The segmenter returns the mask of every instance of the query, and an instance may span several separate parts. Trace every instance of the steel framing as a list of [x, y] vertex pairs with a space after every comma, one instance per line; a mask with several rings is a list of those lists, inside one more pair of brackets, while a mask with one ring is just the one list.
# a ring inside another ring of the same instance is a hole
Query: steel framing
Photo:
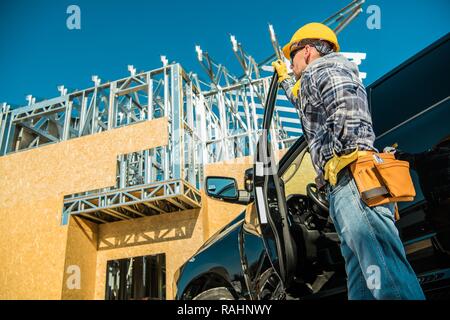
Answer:
[[63, 209], [63, 224], [67, 224], [69, 215], [79, 215], [99, 223], [113, 222], [114, 221], [125, 220], [157, 214], [197, 208], [201, 207], [201, 199], [200, 192], [193, 186], [181, 179], [177, 180], [170, 180], [157, 183], [148, 184], [114, 190], [107, 192], [101, 191], [93, 193], [87, 193], [84, 195], [73, 195], [65, 197]]
[[[197, 74], [187, 74], [179, 64], [167, 64], [167, 58], [162, 57], [163, 67], [138, 74], [133, 66], [128, 66], [129, 76], [118, 80], [102, 84], [98, 76], [92, 76], [94, 87], [69, 93], [63, 86], [58, 87], [61, 96], [38, 102], [31, 96], [27, 97], [28, 105], [14, 110], [4, 102], [0, 107], [0, 156], [105, 131], [143, 121], [164, 117], [168, 119], [168, 145], [118, 156], [116, 186], [65, 196], [62, 223], [67, 223], [70, 214], [79, 215], [99, 223], [201, 207], [200, 191], [204, 177], [203, 170], [205, 164], [252, 155], [260, 132], [265, 99], [269, 85], [270, 62], [282, 55], [273, 27], [268, 25], [275, 54], [259, 63], [245, 51], [234, 35], [230, 37], [233, 52], [244, 72], [240, 77], [234, 76], [222, 65], [215, 62], [208, 53], [196, 45], [197, 59], [209, 78], [209, 82], [201, 81]], [[276, 110], [270, 134], [276, 148], [286, 148], [302, 133], [296, 109], [288, 102], [282, 93], [277, 96]], [[354, 1], [325, 21], [330, 26], [337, 24], [334, 31], [339, 32], [361, 11], [362, 1]], [[366, 56], [356, 54], [352, 58], [359, 61]]]

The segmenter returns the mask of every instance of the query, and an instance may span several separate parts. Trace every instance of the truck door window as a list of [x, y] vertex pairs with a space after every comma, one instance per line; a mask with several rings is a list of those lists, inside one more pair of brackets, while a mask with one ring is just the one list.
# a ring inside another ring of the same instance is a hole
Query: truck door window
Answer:
[[313, 183], [315, 181], [316, 173], [313, 167], [311, 159], [309, 152], [304, 151], [293, 162], [291, 166], [286, 171], [281, 178], [285, 183], [285, 192], [286, 198], [292, 194], [299, 194], [306, 195], [306, 187], [309, 183]]

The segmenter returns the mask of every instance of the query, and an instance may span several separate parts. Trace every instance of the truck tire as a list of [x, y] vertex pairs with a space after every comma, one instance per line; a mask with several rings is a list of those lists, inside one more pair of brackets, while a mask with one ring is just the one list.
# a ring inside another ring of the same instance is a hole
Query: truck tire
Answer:
[[192, 299], [194, 300], [236, 300], [228, 288], [224, 287], [216, 287], [218, 288], [213, 288], [205, 291], [199, 294]]

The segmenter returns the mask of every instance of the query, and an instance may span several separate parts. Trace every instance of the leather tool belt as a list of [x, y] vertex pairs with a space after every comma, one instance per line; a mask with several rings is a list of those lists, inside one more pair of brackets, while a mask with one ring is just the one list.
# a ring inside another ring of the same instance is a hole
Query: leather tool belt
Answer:
[[[409, 169], [409, 163], [405, 161], [397, 160], [393, 154], [385, 153], [374, 153], [357, 158], [357, 160], [350, 164], [350, 170], [352, 174], [359, 191], [361, 198], [368, 206], [372, 207], [393, 202], [413, 201], [416, 194]], [[397, 206], [395, 206], [396, 219], [399, 220], [398, 210]]]

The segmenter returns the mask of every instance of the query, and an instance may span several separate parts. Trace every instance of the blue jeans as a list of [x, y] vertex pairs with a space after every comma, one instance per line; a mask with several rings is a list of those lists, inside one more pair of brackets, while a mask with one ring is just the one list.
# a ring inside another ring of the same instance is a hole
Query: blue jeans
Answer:
[[335, 187], [328, 186], [328, 197], [330, 205], [330, 214], [341, 242], [341, 251], [344, 258], [347, 277], [348, 298], [352, 300], [406, 299], [421, 300], [425, 298], [415, 273], [407, 260], [404, 248], [395, 225], [393, 204], [382, 205], [375, 207], [368, 207], [360, 198], [358, 190], [349, 170], [345, 169]]

